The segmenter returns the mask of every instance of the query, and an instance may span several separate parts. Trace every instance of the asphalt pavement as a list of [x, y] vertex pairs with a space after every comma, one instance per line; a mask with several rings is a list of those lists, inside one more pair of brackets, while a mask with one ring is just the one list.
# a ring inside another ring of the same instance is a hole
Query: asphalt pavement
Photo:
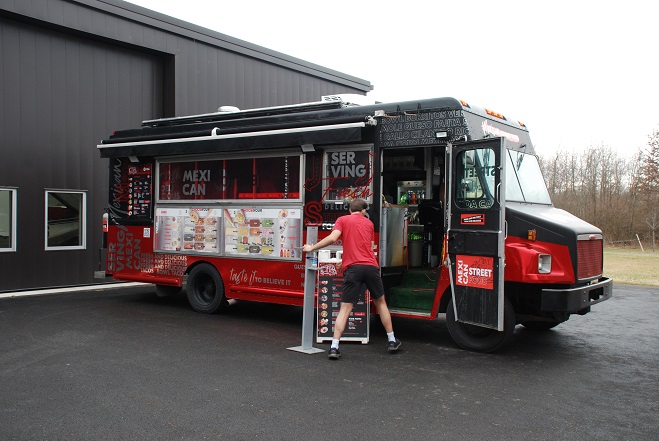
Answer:
[[[386, 352], [386, 336], [376, 316], [372, 318], [370, 344], [341, 343], [342, 359], [329, 362], [325, 353], [308, 355], [285, 349], [301, 343], [302, 308], [244, 302], [232, 306], [226, 314], [206, 315], [193, 312], [184, 297], [158, 298], [150, 286], [0, 299], [0, 440], [255, 440], [363, 439], [399, 440], [657, 440], [659, 431], [659, 288], [616, 285], [613, 299], [593, 307], [593, 313], [576, 317], [548, 332], [532, 332], [518, 326], [510, 344], [495, 354], [479, 354], [461, 350], [451, 341], [443, 316], [433, 322], [394, 318], [396, 336], [403, 341], [401, 351], [394, 355]], [[315, 345], [326, 350], [329, 344]]]

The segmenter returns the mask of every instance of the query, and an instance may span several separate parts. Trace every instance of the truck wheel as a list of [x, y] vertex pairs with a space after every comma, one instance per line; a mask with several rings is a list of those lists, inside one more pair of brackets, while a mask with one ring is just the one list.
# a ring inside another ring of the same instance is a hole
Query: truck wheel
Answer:
[[553, 328], [562, 322], [556, 321], [526, 321], [521, 324], [526, 328], [530, 330], [537, 331], [546, 331]]
[[180, 293], [182, 288], [177, 286], [161, 285], [156, 285], [156, 289], [155, 289], [157, 297], [168, 297], [173, 296], [179, 293]]
[[203, 263], [194, 267], [190, 272], [186, 286], [187, 298], [193, 310], [204, 313], [214, 313], [219, 312], [227, 306], [227, 302], [225, 298], [223, 282], [217, 270], [211, 264]]
[[514, 308], [508, 299], [504, 299], [504, 331], [501, 332], [483, 327], [461, 323], [456, 321], [453, 306], [453, 300], [451, 299], [447, 307], [446, 318], [449, 333], [456, 344], [465, 349], [480, 352], [492, 352], [502, 347], [510, 338], [513, 334], [516, 322]]

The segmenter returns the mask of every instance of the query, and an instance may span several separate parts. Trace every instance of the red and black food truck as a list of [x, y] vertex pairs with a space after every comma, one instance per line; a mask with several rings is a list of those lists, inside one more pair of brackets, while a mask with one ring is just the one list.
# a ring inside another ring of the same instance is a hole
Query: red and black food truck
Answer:
[[118, 131], [98, 145], [102, 157], [108, 158], [110, 169], [106, 273], [117, 280], [154, 283], [159, 294], [177, 293], [184, 287], [193, 310], [212, 314], [227, 307], [229, 299], [302, 305], [305, 269], [302, 251], [308, 226], [317, 226], [319, 239], [328, 234], [337, 218], [347, 213], [349, 200], [359, 197], [369, 202], [368, 214], [375, 226], [374, 249], [379, 259], [388, 302], [393, 315], [432, 321], [445, 312], [449, 333], [458, 345], [469, 350], [493, 351], [505, 344], [517, 323], [533, 329], [549, 329], [611, 296], [613, 282], [603, 276], [603, 236], [599, 229], [552, 205], [526, 126], [497, 113], [448, 98], [357, 106], [339, 97], [325, 97], [321, 102], [144, 121], [140, 128]]

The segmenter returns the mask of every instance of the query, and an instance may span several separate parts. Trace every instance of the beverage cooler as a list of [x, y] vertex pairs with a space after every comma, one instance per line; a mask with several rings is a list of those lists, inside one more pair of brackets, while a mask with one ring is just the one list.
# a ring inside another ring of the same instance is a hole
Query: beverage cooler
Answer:
[[410, 180], [408, 181], [399, 181], [397, 184], [397, 203], [401, 205], [416, 205], [420, 203], [420, 201], [426, 197], [426, 180]]
[[422, 265], [424, 251], [423, 250], [424, 226], [420, 224], [419, 217], [418, 206], [426, 197], [426, 180], [407, 180], [397, 182], [397, 189], [398, 203], [407, 208], [407, 219], [404, 240], [407, 253], [407, 261], [406, 263], [408, 267], [418, 267]]

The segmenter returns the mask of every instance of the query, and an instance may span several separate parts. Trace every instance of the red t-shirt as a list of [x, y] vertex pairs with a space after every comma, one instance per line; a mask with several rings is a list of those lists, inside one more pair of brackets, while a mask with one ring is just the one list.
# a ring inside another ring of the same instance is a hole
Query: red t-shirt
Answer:
[[379, 267], [378, 263], [372, 248], [374, 237], [374, 226], [372, 222], [360, 213], [355, 213], [339, 217], [332, 229], [341, 231], [341, 238], [343, 246], [342, 266], [344, 269], [353, 264], [369, 265]]

